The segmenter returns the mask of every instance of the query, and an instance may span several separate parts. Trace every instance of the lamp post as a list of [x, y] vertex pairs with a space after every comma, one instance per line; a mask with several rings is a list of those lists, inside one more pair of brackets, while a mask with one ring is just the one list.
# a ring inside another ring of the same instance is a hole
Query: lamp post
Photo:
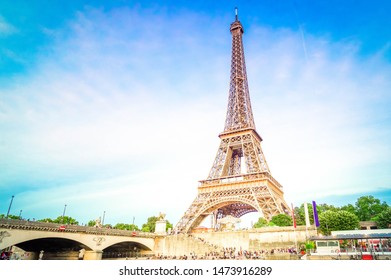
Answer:
[[19, 216], [19, 220], [21, 220], [21, 218], [22, 210], [20, 210]]
[[8, 209], [6, 218], [8, 218], [9, 214], [12, 204], [14, 197], [14, 195], [12, 195], [11, 201]]
[[67, 205], [66, 203], [64, 206], [64, 208], [61, 221], [63, 223], [66, 209]]

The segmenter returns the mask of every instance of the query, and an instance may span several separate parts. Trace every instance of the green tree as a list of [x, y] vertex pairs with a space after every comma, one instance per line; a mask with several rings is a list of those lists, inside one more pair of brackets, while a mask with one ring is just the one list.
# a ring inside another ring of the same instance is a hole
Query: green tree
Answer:
[[155, 231], [151, 229], [149, 225], [145, 224], [144, 223], [141, 230], [144, 232], [153, 232]]
[[41, 222], [54, 223], [53, 219], [49, 218], [46, 218], [38, 220], [38, 222]]
[[293, 224], [292, 217], [288, 215], [284, 214], [279, 214], [272, 217], [271, 222], [278, 226], [292, 226]]
[[58, 216], [57, 218], [53, 220], [53, 223], [64, 224], [74, 225], [78, 225], [79, 223], [78, 221], [73, 218], [69, 216]]
[[[156, 221], [157, 222], [159, 218], [160, 217], [153, 216], [148, 218], [147, 223], [143, 224], [141, 230], [144, 232], [155, 232]], [[167, 219], [166, 222], [166, 230], [170, 229], [168, 228], [173, 228], [173, 226]]]
[[308, 250], [314, 249], [315, 247], [315, 242], [313, 241], [307, 241], [305, 244], [305, 248]]
[[388, 208], [388, 206], [386, 202], [381, 203], [380, 199], [375, 198], [371, 195], [367, 196], [363, 196], [357, 199], [356, 206], [357, 215], [360, 221], [377, 221], [378, 217], [379, 214]]
[[[299, 206], [301, 207], [295, 207], [294, 212], [295, 217], [297, 226], [298, 225], [305, 225], [305, 216], [304, 203]], [[307, 203], [307, 207], [308, 211], [309, 221], [311, 225], [314, 224], [313, 215], [313, 207], [311, 203]], [[321, 210], [319, 207], [321, 206], [317, 205], [317, 208], [318, 214]]]
[[268, 221], [264, 218], [260, 217], [257, 222], [253, 225], [254, 228], [258, 228], [265, 227], [268, 225]]
[[[306, 224], [305, 220], [305, 216], [304, 203], [299, 206], [301, 207], [295, 207], [294, 209], [294, 213], [297, 225], [304, 225]], [[324, 204], [317, 204], [317, 207], [316, 205], [318, 215], [319, 215], [323, 212], [330, 210], [335, 211], [339, 210], [341, 209], [332, 205]], [[313, 207], [312, 203], [307, 203], [308, 214], [309, 218], [310, 225], [313, 225], [314, 223], [313, 211]]]
[[138, 226], [133, 224], [117, 223], [114, 227], [115, 229], [128, 230], [133, 231], [137, 231], [139, 230]]
[[[8, 219], [12, 219], [19, 220], [20, 219], [19, 216], [15, 215], [13, 215], [9, 214], [8, 217]], [[7, 217], [3, 214], [1, 215], [4, 217], [0, 217], [1, 218], [5, 218]]]
[[305, 217], [304, 204], [303, 204], [299, 207], [295, 207], [294, 210], [294, 214], [297, 226], [298, 225], [305, 225]]
[[377, 224], [378, 228], [382, 229], [385, 228], [390, 228], [391, 226], [391, 207], [388, 207], [388, 208], [379, 214], [378, 217]]
[[356, 215], [344, 210], [338, 210], [334, 211], [330, 209], [319, 214], [320, 231], [326, 235], [330, 235], [331, 231], [347, 230], [351, 230], [355, 229], [359, 227], [359, 220]]
[[95, 220], [90, 220], [89, 222], [88, 220], [87, 226], [91, 227], [95, 226], [96, 222]]
[[128, 230], [135, 231], [139, 231], [140, 230], [137, 225], [133, 224], [129, 224], [129, 226]]
[[343, 206], [339, 209], [344, 210], [351, 213], [356, 215], [357, 217], [357, 210], [355, 206], [351, 204], [350, 204]]
[[142, 227], [142, 231], [145, 232], [155, 232], [155, 228], [156, 222], [158, 219], [158, 217], [154, 216], [147, 218], [147, 223], [143, 224]]

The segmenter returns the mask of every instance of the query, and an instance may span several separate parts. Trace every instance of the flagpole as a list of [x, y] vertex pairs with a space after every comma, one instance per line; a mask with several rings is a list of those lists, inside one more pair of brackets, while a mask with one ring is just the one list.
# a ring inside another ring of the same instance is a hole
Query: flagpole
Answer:
[[298, 254], [297, 238], [296, 234], [295, 227], [294, 228], [294, 234], [295, 242], [296, 254]]
[[317, 228], [320, 226], [319, 221], [318, 215], [316, 207], [316, 202], [314, 201], [312, 201], [313, 209], [314, 224], [315, 228], [316, 236], [317, 234]]
[[296, 226], [296, 222], [294, 214], [294, 210], [293, 203], [291, 203], [292, 211], [293, 228], [294, 232], [294, 238], [295, 242], [296, 254], [298, 254], [297, 240], [296, 231], [295, 232]]
[[307, 241], [309, 237], [309, 233], [308, 230], [310, 226], [309, 216], [308, 207], [307, 203], [305, 201], [304, 206], [305, 217], [306, 229], [306, 237]]

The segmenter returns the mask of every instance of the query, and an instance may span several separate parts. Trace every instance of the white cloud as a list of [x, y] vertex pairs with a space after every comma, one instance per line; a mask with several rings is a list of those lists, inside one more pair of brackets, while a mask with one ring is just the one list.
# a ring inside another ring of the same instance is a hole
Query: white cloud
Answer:
[[0, 14], [0, 36], [5, 36], [13, 34], [17, 32], [18, 31], [16, 27], [15, 27], [4, 19]]

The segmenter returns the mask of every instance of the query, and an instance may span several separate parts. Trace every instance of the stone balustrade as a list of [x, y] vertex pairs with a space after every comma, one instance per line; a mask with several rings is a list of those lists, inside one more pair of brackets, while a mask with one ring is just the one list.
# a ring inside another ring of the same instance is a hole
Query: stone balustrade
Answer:
[[150, 233], [138, 231], [132, 231], [116, 229], [108, 228], [103, 228], [86, 226], [74, 225], [61, 224], [45, 222], [40, 222], [24, 220], [6, 219], [0, 219], [0, 228], [16, 229], [25, 230], [46, 231], [50, 231], [74, 233], [82, 233], [100, 235], [125, 236], [152, 238], [156, 236], [154, 233]]

